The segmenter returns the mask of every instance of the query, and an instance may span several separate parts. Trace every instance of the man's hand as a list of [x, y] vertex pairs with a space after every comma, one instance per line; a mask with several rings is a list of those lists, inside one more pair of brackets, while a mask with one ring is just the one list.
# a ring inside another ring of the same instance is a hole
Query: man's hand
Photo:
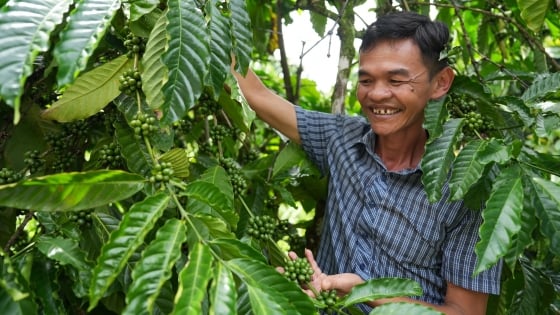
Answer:
[[[358, 276], [358, 275], [350, 273], [345, 273], [333, 275], [328, 275], [322, 272], [315, 259], [312, 252], [306, 248], [305, 255], [311, 266], [314, 272], [311, 278], [310, 284], [313, 288], [309, 288], [304, 286], [303, 291], [311, 297], [316, 297], [315, 294], [322, 291], [336, 290], [338, 295], [341, 296], [348, 294], [353, 287], [365, 281]], [[290, 259], [297, 259], [298, 257], [294, 252], [290, 252], [289, 255]]]

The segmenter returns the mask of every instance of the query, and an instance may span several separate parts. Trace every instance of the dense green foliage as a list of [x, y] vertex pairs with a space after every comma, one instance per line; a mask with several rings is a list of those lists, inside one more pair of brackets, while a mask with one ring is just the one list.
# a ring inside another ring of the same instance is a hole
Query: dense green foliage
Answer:
[[[420, 295], [422, 289], [414, 282], [401, 279], [372, 279], [341, 298], [324, 291], [312, 300], [295, 283], [274, 269], [279, 266], [290, 267], [305, 283], [308, 270], [301, 262], [290, 262], [284, 251], [314, 247], [325, 194], [325, 182], [300, 151], [258, 120], [244, 103], [229, 72], [231, 54], [235, 55], [240, 71], [245, 71], [253, 58], [265, 59], [278, 38], [258, 29], [278, 30], [274, 21], [299, 8], [311, 10], [314, 29], [323, 34], [328, 1], [285, 2], [275, 10], [256, 1], [122, 0], [25, 0], [1, 2], [0, 21], [0, 306], [4, 314], [313, 314], [323, 307], [335, 312], [355, 313], [354, 304], [377, 298]], [[453, 39], [446, 56], [452, 58], [458, 75], [448, 98], [428, 105], [426, 116], [430, 139], [422, 164], [426, 192], [432, 201], [440, 200], [442, 186], [450, 173], [451, 200], [464, 199], [473, 210], [485, 206], [477, 251], [479, 272], [505, 259], [501, 295], [491, 299], [489, 314], [553, 314], [558, 313], [560, 280], [560, 153], [559, 56], [552, 53], [560, 46], [559, 10], [552, 1], [469, 1], [403, 2], [377, 1], [378, 12], [400, 9], [434, 12], [452, 27]], [[374, 309], [374, 314], [434, 314], [432, 310], [416, 305], [394, 303]], [[311, 86], [301, 91], [299, 105], [325, 111], [325, 98]], [[283, 94], [281, 80], [265, 67], [260, 73], [269, 86]], [[350, 1], [340, 10], [348, 10], [364, 1]], [[357, 108], [350, 91], [347, 108]]]

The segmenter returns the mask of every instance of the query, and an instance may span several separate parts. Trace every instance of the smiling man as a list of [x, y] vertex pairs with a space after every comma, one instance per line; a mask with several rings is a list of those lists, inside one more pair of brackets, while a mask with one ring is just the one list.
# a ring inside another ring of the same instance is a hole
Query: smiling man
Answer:
[[461, 202], [446, 202], [449, 191], [445, 185], [442, 200], [433, 204], [429, 202], [422, 186], [420, 165], [428, 135], [423, 128], [424, 110], [428, 102], [442, 97], [449, 91], [454, 77], [454, 72], [440, 55], [449, 41], [449, 30], [445, 25], [418, 14], [401, 12], [380, 17], [368, 27], [360, 46], [357, 96], [365, 117], [353, 117], [308, 111], [292, 104], [267, 89], [253, 72], [249, 71], [245, 77], [233, 72], [246, 99], [259, 117], [291, 139], [300, 144], [310, 158], [329, 179], [329, 186], [326, 211], [317, 260], [306, 250], [306, 255], [314, 267], [313, 285], [322, 290], [336, 289], [341, 295], [349, 292], [353, 286], [373, 278], [396, 277], [413, 279], [421, 284], [424, 293], [421, 297], [371, 301], [360, 306], [364, 312], [389, 301], [404, 301], [427, 305], [447, 314], [485, 314], [488, 295], [499, 293], [500, 264], [473, 277], [476, 260], [474, 249], [482, 220], [480, 212], [468, 210]]

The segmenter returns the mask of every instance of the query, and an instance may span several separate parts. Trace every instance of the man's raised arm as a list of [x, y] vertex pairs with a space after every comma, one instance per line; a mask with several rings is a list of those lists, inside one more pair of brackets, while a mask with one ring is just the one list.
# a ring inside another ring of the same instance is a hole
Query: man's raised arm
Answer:
[[255, 111], [258, 117], [296, 143], [300, 143], [300, 139], [298, 130], [295, 110], [294, 105], [278, 95], [266, 87], [253, 71], [249, 69], [245, 78], [239, 73], [235, 71], [232, 63], [231, 72], [235, 77], [243, 95], [252, 109]]

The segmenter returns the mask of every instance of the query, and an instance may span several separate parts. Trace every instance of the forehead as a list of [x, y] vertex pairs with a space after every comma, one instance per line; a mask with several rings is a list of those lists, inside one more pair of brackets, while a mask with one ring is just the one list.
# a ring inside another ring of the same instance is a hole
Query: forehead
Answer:
[[371, 48], [365, 51], [360, 52], [359, 59], [359, 74], [405, 74], [414, 74], [418, 72], [428, 70], [423, 62], [420, 48], [410, 39], [403, 39], [401, 40], [389, 40], [381, 41]]

